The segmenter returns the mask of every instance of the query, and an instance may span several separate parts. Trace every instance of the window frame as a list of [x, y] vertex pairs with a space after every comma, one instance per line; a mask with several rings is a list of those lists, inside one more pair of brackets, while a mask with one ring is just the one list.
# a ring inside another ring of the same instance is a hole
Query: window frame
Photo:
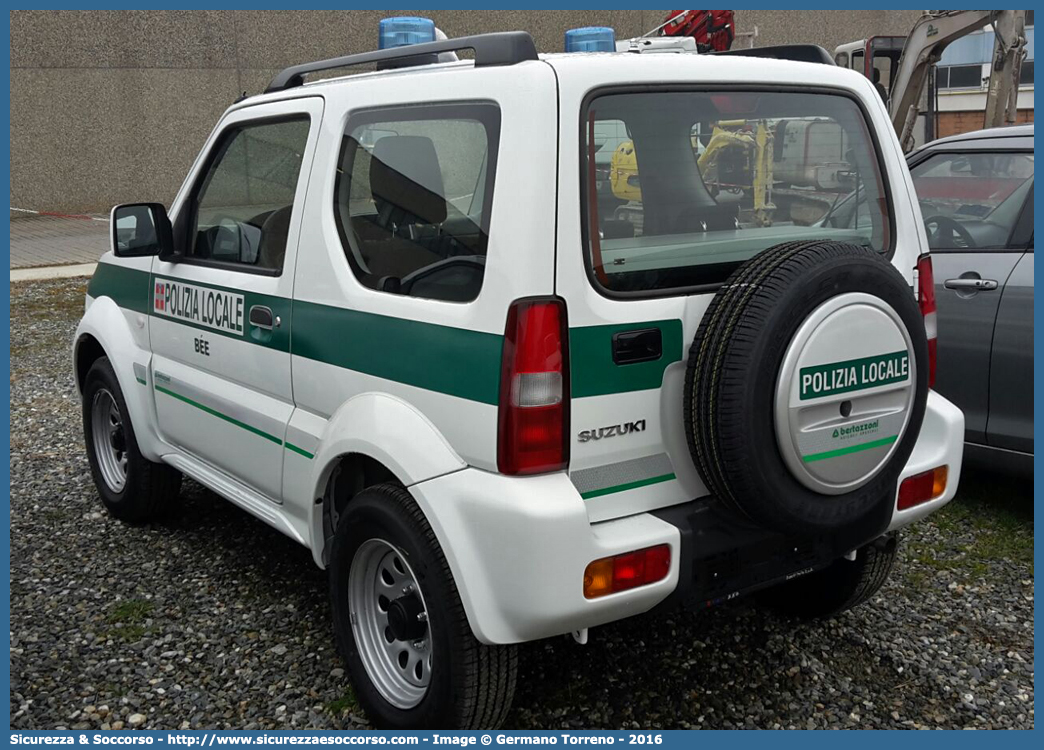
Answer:
[[1009, 244], [1014, 252], [1019, 249], [1026, 252], [1033, 252], [1034, 214], [1034, 196], [1035, 184], [1031, 186], [1019, 217], [1016, 222], [1009, 240]]
[[[850, 69], [855, 70], [861, 74], [868, 77], [866, 63], [867, 58], [866, 47], [855, 50], [851, 53], [851, 58]], [[859, 66], [855, 67], [858, 58]]]
[[[1027, 59], [1022, 62], [1020, 70], [1020, 76], [1018, 86], [1021, 87], [1033, 87], [1034, 83], [1033, 79], [1034, 63], [1034, 59]], [[1029, 80], [1025, 80], [1024, 76], [1027, 69], [1030, 73]]]
[[[931, 249], [931, 254], [1001, 253], [1006, 252], [1023, 252], [1032, 249], [1033, 221], [1033, 198], [1035, 186], [1033, 182], [1009, 234], [1005, 247], [983, 248], [951, 248]], [[980, 148], [958, 148], [927, 149], [908, 165], [911, 172], [915, 168], [937, 157], [969, 155], [974, 154], [990, 154], [1005, 155], [1020, 154], [1034, 156], [1033, 149], [996, 147]], [[920, 199], [914, 183], [914, 198], [920, 206]], [[1013, 244], [1017, 239], [1021, 246]], [[915, 181], [911, 173], [911, 182]]]
[[[374, 293], [443, 304], [469, 305], [475, 302], [481, 294], [485, 279], [485, 269], [483, 269], [483, 281], [473, 299], [462, 301], [400, 294], [369, 286], [361, 279], [365, 272], [358, 267], [341, 216], [338, 203], [341, 190], [341, 179], [351, 178], [351, 172], [343, 169], [351, 134], [357, 128], [397, 121], [421, 122], [426, 121], [473, 120], [482, 125], [486, 133], [486, 156], [482, 171], [487, 176], [482, 196], [482, 210], [479, 219], [479, 229], [485, 228], [487, 235], [487, 258], [489, 237], [491, 233], [493, 201], [497, 175], [503, 118], [500, 105], [496, 100], [484, 99], [441, 100], [403, 104], [382, 105], [351, 110], [341, 130], [341, 141], [334, 166], [335, 173], [331, 204], [334, 223], [341, 246], [342, 255], [355, 281], [361, 288]], [[353, 153], [352, 169], [356, 163]]]
[[635, 84], [601, 86], [588, 91], [581, 102], [579, 121], [579, 199], [581, 238], [581, 249], [585, 271], [591, 285], [601, 296], [614, 300], [657, 299], [715, 292], [723, 286], [725, 281], [669, 288], [632, 291], [618, 291], [607, 289], [597, 278], [590, 249], [590, 214], [588, 204], [586, 129], [590, 106], [597, 98], [608, 95], [640, 93], [793, 93], [840, 96], [853, 101], [863, 118], [874, 152], [886, 203], [886, 218], [889, 226], [888, 247], [879, 254], [890, 262], [894, 255], [898, 233], [896, 225], [891, 176], [884, 159], [880, 141], [865, 103], [852, 91], [837, 87], [821, 85], [715, 84], [672, 84], [641, 85]]
[[[936, 65], [936, 77], [937, 85], [940, 90], [955, 91], [968, 93], [978, 90], [983, 90], [983, 78], [982, 74], [985, 63], [962, 63], [940, 66]], [[979, 76], [974, 84], [969, 84], [953, 85], [952, 81], [953, 77], [953, 71], [957, 69], [960, 73], [969, 72], [974, 68], [979, 68]], [[938, 86], [938, 72], [946, 70], [946, 86]]]
[[[307, 122], [309, 126], [304, 146], [306, 152], [314, 124], [312, 116], [307, 111], [294, 113], [265, 116], [228, 123], [213, 140], [213, 146], [207, 154], [182, 204], [174, 227], [175, 247], [181, 246], [182, 252], [177, 263], [277, 278], [281, 277], [285, 269], [285, 255], [283, 268], [275, 269], [261, 268], [236, 262], [200, 258], [190, 254], [195, 247], [198, 232], [192, 231], [197, 227], [200, 193], [209, 183], [212, 168], [225, 154], [234, 137], [232, 133], [253, 127], [294, 122]], [[298, 173], [292, 212], [298, 209], [296, 193], [299, 187], [304, 164], [304, 158]]]

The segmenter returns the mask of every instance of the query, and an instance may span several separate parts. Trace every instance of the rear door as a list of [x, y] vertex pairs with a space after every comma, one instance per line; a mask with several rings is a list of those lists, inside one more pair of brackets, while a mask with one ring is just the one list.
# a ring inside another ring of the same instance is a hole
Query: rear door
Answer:
[[1033, 453], [1033, 386], [1034, 362], [1033, 339], [1034, 272], [1033, 233], [1033, 199], [1031, 190], [1012, 244], [1027, 246], [1027, 250], [1021, 257], [1006, 284], [999, 307], [991, 360], [990, 393], [990, 412], [987, 427], [987, 440], [991, 446], [1028, 453]]
[[991, 362], [998, 311], [1009, 277], [1025, 251], [1026, 242], [1015, 239], [1016, 226], [1033, 188], [1033, 154], [1029, 152], [999, 152], [984, 150], [929, 153], [910, 166], [931, 248], [938, 309], [938, 364], [936, 389], [959, 406], [965, 413], [967, 441], [986, 445], [990, 405]]
[[150, 325], [158, 426], [163, 438], [208, 466], [233, 477], [271, 500], [280, 501], [285, 432], [293, 407], [289, 345], [292, 327], [291, 304], [298, 239], [309, 169], [323, 109], [320, 97], [246, 107], [227, 116], [209, 143], [173, 215], [177, 238], [182, 236], [185, 256], [178, 263], [154, 262]]
[[[777, 87], [751, 93], [747, 87], [703, 89], [691, 83], [666, 87], [598, 87], [561, 74], [562, 97], [560, 195], [556, 289], [568, 305], [571, 385], [570, 479], [587, 504], [589, 519], [598, 521], [688, 501], [708, 493], [690, 458], [684, 423], [683, 397], [688, 350], [713, 295], [733, 270], [756, 253], [790, 239], [835, 238], [889, 248], [889, 218], [881, 213], [883, 167], [874, 150], [862, 109], [852, 98], [830, 94], [780, 93]], [[610, 167], [610, 179], [603, 179], [598, 150], [602, 131], [624, 127], [627, 135]], [[803, 137], [791, 147], [773, 140], [785, 130], [796, 139], [813, 125], [833, 141], [832, 148], [806, 148]], [[852, 193], [858, 180], [860, 211], [828, 226], [820, 226], [830, 209]], [[772, 176], [773, 167], [785, 168], [791, 184], [784, 190]], [[673, 56], [676, 65], [687, 63], [685, 56]]]

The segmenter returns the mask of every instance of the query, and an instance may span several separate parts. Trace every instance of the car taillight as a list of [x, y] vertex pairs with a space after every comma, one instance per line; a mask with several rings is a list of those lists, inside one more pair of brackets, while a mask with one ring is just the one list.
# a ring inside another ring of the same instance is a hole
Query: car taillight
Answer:
[[928, 363], [929, 371], [928, 375], [929, 387], [934, 387], [936, 376], [937, 348], [937, 313], [932, 263], [929, 255], [921, 255], [917, 262], [918, 292], [918, 299], [925, 326], [928, 346]]
[[663, 580], [670, 572], [670, 547], [665, 544], [594, 561], [587, 566], [584, 575], [583, 587], [585, 598], [591, 599]]
[[501, 473], [510, 475], [543, 473], [564, 469], [568, 462], [568, 373], [566, 357], [566, 312], [564, 303], [558, 299], [527, 299], [514, 301], [509, 310], [503, 348], [499, 406], [498, 445], [498, 466]]
[[948, 477], [948, 466], [944, 465], [923, 473], [909, 477], [902, 482], [899, 489], [897, 505], [897, 510], [906, 510], [942, 496], [946, 489]]

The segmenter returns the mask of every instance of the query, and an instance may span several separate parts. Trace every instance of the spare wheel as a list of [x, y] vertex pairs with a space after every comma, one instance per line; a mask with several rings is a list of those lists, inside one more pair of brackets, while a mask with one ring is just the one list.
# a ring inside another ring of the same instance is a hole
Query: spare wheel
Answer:
[[736, 270], [711, 302], [691, 347], [685, 385], [685, 425], [692, 458], [712, 494], [758, 523], [792, 533], [856, 532], [869, 537], [887, 527], [899, 474], [909, 457], [921, 425], [927, 397], [927, 345], [922, 317], [909, 283], [884, 257], [868, 248], [837, 242], [794, 242], [771, 247]]

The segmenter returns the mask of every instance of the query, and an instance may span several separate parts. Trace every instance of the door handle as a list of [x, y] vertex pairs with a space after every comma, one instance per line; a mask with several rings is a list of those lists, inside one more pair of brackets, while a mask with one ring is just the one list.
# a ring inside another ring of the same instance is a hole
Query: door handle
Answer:
[[620, 365], [659, 360], [662, 355], [662, 334], [660, 328], [652, 328], [614, 333], [612, 340], [612, 356], [615, 364]]
[[999, 286], [998, 281], [990, 279], [972, 278], [957, 278], [944, 280], [944, 288], [957, 291], [989, 291], [996, 290]]
[[273, 312], [269, 307], [258, 305], [253, 305], [249, 311], [249, 321], [251, 325], [261, 329], [270, 330], [281, 325], [281, 319], [274, 316]]

